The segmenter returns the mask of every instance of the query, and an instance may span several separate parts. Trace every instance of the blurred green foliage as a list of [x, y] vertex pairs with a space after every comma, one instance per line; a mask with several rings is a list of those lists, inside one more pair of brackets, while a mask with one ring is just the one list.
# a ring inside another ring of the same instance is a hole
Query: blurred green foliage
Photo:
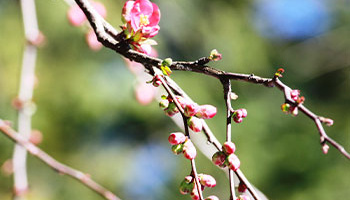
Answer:
[[[70, 26], [66, 17], [67, 5], [62, 1], [48, 1], [36, 0], [40, 30], [46, 35], [46, 45], [38, 50], [37, 73], [39, 84], [33, 96], [38, 108], [33, 118], [33, 128], [43, 131], [44, 139], [40, 147], [60, 161], [90, 174], [95, 179], [124, 199], [190, 199], [181, 195], [177, 188], [182, 178], [190, 172], [189, 163], [179, 156], [172, 155], [167, 140], [168, 132], [180, 130], [164, 115], [155, 102], [143, 107], [134, 98], [135, 79], [125, 66], [122, 57], [105, 48], [98, 52], [90, 51], [85, 42], [84, 33], [87, 28], [78, 28]], [[350, 15], [348, 2], [338, 0], [328, 6], [332, 14], [333, 26], [323, 34], [302, 40], [294, 41], [267, 39], [261, 36], [253, 26], [253, 1], [240, 1], [176, 0], [172, 1], [157, 1], [162, 13], [160, 34], [155, 38], [159, 44], [157, 48], [160, 58], [170, 57], [174, 60], [193, 60], [206, 55], [215, 47], [223, 55], [223, 59], [211, 65], [226, 71], [256, 74], [265, 77], [271, 77], [277, 68], [283, 66], [286, 71], [282, 80], [293, 88], [299, 89], [306, 98], [305, 105], [318, 114], [335, 119], [335, 126], [325, 129], [330, 135], [350, 150]], [[247, 107], [248, 116], [241, 125], [233, 125], [233, 138], [236, 143], [242, 164], [241, 168], [254, 185], [261, 189], [271, 199], [295, 200], [314, 199], [320, 200], [347, 199], [350, 195], [350, 162], [332, 147], [326, 156], [322, 154], [317, 131], [312, 121], [302, 115], [295, 117], [283, 114], [279, 109], [284, 100], [281, 91], [247, 83], [233, 82], [232, 87], [240, 98], [232, 104], [236, 108]], [[15, 128], [17, 113], [11, 106], [11, 101], [18, 93], [19, 77], [23, 50], [25, 44], [19, 1], [1, 0], [0, 8], [0, 118], [13, 121]], [[28, 161], [31, 199], [39, 200], [44, 199], [59, 200], [81, 199], [92, 200], [101, 198], [77, 182], [67, 177], [61, 176], [30, 155]], [[199, 104], [212, 104], [218, 107], [218, 115], [207, 122], [217, 136], [223, 142], [225, 129], [225, 110], [220, 83], [212, 78], [188, 72], [174, 72], [172, 76]], [[164, 165], [165, 171], [147, 178], [150, 185], [155, 187], [147, 197], [133, 196], [129, 194], [138, 180], [133, 169], [144, 170], [134, 166], [156, 167]], [[228, 187], [226, 177], [203, 156], [199, 155], [197, 164], [200, 172], [212, 174], [218, 179], [217, 188], [206, 190], [205, 194], [216, 194], [222, 199], [228, 199]], [[121, 26], [120, 13], [124, 1], [103, 1], [108, 11], [107, 20], [116, 27]], [[4, 136], [0, 136], [0, 165], [12, 157], [13, 143]], [[12, 177], [2, 173], [0, 177], [0, 199], [11, 199]], [[159, 162], [153, 165], [143, 165], [137, 156], [140, 151], [149, 152]], [[151, 146], [157, 146], [157, 152], [152, 150]], [[158, 183], [151, 179], [158, 176]], [[156, 153], [164, 149], [162, 156]]]

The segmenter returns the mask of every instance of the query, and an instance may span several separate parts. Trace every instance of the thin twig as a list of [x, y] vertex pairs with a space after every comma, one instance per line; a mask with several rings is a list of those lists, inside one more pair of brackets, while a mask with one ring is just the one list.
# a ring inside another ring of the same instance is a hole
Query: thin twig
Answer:
[[121, 200], [117, 196], [97, 183], [91, 179], [90, 175], [77, 170], [65, 165], [59, 162], [42, 150], [29, 141], [28, 139], [19, 134], [9, 126], [2, 120], [0, 118], [0, 131], [2, 132], [9, 138], [26, 149], [29, 153], [36, 157], [49, 166], [61, 174], [67, 175], [79, 181], [84, 185], [103, 197], [108, 200]]
[[[185, 135], [189, 138], [190, 138], [189, 131], [187, 123], [187, 118], [184, 114], [184, 111], [182, 107], [178, 101], [177, 100], [175, 95], [161, 74], [157, 68], [153, 68], [154, 72], [154, 75], [159, 75], [162, 85], [167, 92], [173, 100], [177, 108], [182, 116], [183, 122], [184, 123]], [[195, 182], [197, 191], [199, 195], [200, 200], [203, 200], [203, 196], [201, 188], [201, 186], [196, 168], [195, 160], [193, 159], [191, 159], [191, 163], [192, 173], [191, 173], [194, 177]]]
[[[33, 113], [34, 105], [32, 102], [35, 78], [35, 66], [37, 54], [37, 47], [33, 44], [40, 38], [40, 30], [39, 32], [34, 0], [20, 0], [21, 5], [23, 22], [26, 40], [27, 40], [23, 55], [20, 83], [18, 99], [15, 100], [19, 110], [18, 117], [18, 130], [21, 135], [26, 138], [29, 138], [32, 130], [31, 123], [31, 117]], [[13, 156], [14, 182], [14, 199], [26, 199], [25, 195], [28, 190], [28, 182], [26, 164], [26, 150], [21, 146], [16, 144], [14, 149]]]

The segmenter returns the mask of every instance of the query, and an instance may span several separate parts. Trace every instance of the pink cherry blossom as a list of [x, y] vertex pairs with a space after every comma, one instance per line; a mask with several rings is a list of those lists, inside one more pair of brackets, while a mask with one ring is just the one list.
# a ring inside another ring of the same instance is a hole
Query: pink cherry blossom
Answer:
[[[71, 6], [67, 14], [69, 22], [74, 26], [79, 26], [83, 24], [87, 19], [85, 15], [78, 5], [73, 5], [75, 6]], [[102, 3], [98, 2], [91, 2], [92, 5], [99, 14], [104, 18], [106, 17], [107, 12], [105, 7]]]
[[198, 117], [204, 119], [208, 119], [212, 118], [216, 115], [217, 111], [216, 107], [215, 107], [211, 105], [201, 105], [199, 111], [196, 115]]
[[124, 5], [122, 12], [122, 17], [123, 21], [130, 25], [132, 29], [133, 32], [135, 33], [139, 31], [141, 32], [143, 37], [148, 38], [154, 37], [158, 32], [159, 28], [158, 24], [160, 20], [160, 11], [157, 5], [153, 3], [148, 0], [140, 0], [132, 1], [128, 0]]
[[175, 145], [185, 142], [186, 138], [186, 137], [183, 133], [179, 132], [174, 132], [176, 133], [171, 133], [169, 137], [168, 138], [169, 143], [173, 145]]

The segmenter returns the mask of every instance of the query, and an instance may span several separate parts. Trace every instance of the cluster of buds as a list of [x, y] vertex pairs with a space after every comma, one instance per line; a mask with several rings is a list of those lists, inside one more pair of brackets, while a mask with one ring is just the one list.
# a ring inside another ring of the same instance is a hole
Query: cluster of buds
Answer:
[[243, 108], [239, 109], [238, 109], [234, 111], [232, 116], [233, 120], [237, 123], [241, 123], [243, 120], [243, 118], [247, 117], [247, 110]]
[[[298, 115], [298, 107], [296, 106], [291, 105], [288, 103], [283, 103], [281, 107], [282, 111], [286, 113], [290, 113], [295, 116]], [[290, 96], [292, 100], [293, 100], [298, 104], [302, 104], [305, 100], [304, 96], [299, 97], [300, 93], [300, 90], [291, 90], [290, 92]]]
[[[211, 105], [199, 105], [195, 103], [193, 103], [180, 96], [175, 96], [176, 100], [180, 105], [184, 111], [184, 115], [188, 118], [187, 121], [189, 128], [195, 132], [200, 132], [203, 128], [201, 119], [208, 119], [212, 118], [216, 115], [217, 111], [216, 107], [215, 107]], [[171, 117], [175, 115], [175, 114], [179, 112], [179, 110], [176, 106], [173, 99], [171, 97], [163, 95], [161, 100], [159, 104], [160, 107], [163, 108], [166, 114], [167, 115]]]
[[172, 132], [168, 138], [169, 143], [172, 145], [172, 152], [177, 155], [183, 153], [185, 158], [186, 158], [190, 160], [194, 159], [196, 157], [197, 153], [196, 149], [190, 139], [180, 132], [174, 132], [173, 134]]
[[234, 143], [228, 141], [224, 143], [222, 147], [223, 151], [219, 151], [214, 154], [213, 153], [212, 159], [213, 163], [218, 166], [223, 168], [227, 166], [231, 169], [235, 171], [239, 169], [240, 165], [240, 161], [238, 157], [234, 154], [236, 150], [236, 147]]
[[179, 103], [184, 110], [184, 115], [189, 118], [188, 119], [187, 121], [189, 128], [195, 132], [200, 132], [202, 129], [202, 121], [199, 119], [210, 119], [214, 117], [216, 115], [217, 111], [216, 107], [215, 107], [211, 105], [199, 105], [195, 103], [188, 101], [182, 97], [178, 96], [176, 98]]
[[[190, 194], [191, 198], [194, 200], [200, 200], [197, 187], [195, 183], [195, 179], [194, 177], [189, 175], [190, 176], [186, 176], [184, 180], [181, 183], [179, 189], [181, 194]], [[211, 175], [203, 174], [198, 174], [198, 178], [201, 186], [200, 190], [201, 188], [202, 192], [205, 188], [205, 187], [209, 187], [211, 188], [216, 186], [216, 181]], [[219, 200], [218, 197], [212, 195], [212, 196], [207, 197], [205, 200]]]
[[151, 45], [155, 45], [157, 44], [154, 40], [148, 39], [157, 35], [160, 28], [158, 24], [160, 20], [160, 11], [157, 5], [153, 3], [148, 0], [135, 0], [137, 1], [128, 0], [124, 5], [122, 12], [122, 20], [124, 24], [122, 28], [126, 37], [130, 42], [131, 47], [136, 50], [142, 53], [147, 53], [145, 54], [150, 55], [151, 51]]

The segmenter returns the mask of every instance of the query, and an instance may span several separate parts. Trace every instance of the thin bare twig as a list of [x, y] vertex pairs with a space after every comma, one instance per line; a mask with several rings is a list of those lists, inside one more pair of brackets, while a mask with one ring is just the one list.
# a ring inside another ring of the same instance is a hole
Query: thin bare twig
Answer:
[[84, 185], [103, 197], [108, 200], [121, 200], [117, 196], [93, 180], [91, 179], [90, 175], [77, 170], [65, 165], [59, 162], [42, 150], [36, 146], [23, 136], [19, 134], [9, 126], [2, 120], [0, 118], [0, 131], [4, 133], [7, 137], [14, 141], [16, 144], [20, 145], [26, 149], [29, 153], [36, 157], [49, 166], [61, 174], [67, 175], [79, 181]]
[[[18, 130], [21, 135], [26, 138], [29, 138], [31, 133], [31, 117], [33, 113], [33, 105], [32, 100], [35, 78], [35, 66], [37, 54], [37, 48], [34, 43], [39, 39], [40, 35], [36, 14], [35, 4], [34, 0], [20, 0], [21, 5], [23, 22], [26, 40], [27, 40], [23, 55], [22, 66], [18, 99], [15, 100], [19, 110], [18, 117]], [[28, 182], [26, 166], [26, 150], [21, 146], [16, 144], [14, 149], [13, 156], [14, 182], [14, 199], [26, 199], [25, 195], [28, 189]]]

